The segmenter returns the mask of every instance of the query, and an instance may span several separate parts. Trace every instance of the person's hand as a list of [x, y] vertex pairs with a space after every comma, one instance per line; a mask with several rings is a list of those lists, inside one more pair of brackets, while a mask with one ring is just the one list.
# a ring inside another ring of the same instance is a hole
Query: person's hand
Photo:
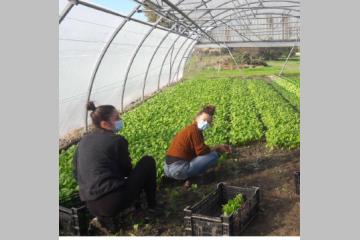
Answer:
[[220, 153], [231, 153], [231, 147], [229, 145], [223, 144], [219, 144], [221, 145], [217, 145], [215, 148], [216, 151]]
[[219, 153], [222, 153], [222, 150], [221, 145], [218, 145], [214, 146], [212, 149], [211, 147], [211, 151], [215, 151]]
[[225, 153], [229, 154], [232, 153], [232, 149], [230, 145], [224, 145]]
[[232, 152], [231, 146], [230, 145], [222, 144], [222, 148], [223, 152], [224, 153], [228, 154]]

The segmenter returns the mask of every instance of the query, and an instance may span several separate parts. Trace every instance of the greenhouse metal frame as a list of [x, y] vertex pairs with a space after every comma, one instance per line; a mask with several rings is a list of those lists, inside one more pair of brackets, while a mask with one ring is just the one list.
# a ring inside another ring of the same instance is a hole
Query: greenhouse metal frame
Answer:
[[[132, 103], [136, 101], [144, 101], [146, 97], [177, 81], [181, 80], [186, 63], [195, 48], [225, 48], [237, 65], [231, 51], [235, 47], [290, 47], [299, 46], [300, 40], [300, 1], [264, 0], [147, 0], [132, 0], [136, 5], [127, 15], [95, 4], [90, 1], [72, 0], [59, 0], [59, 93], [60, 103], [59, 121], [60, 125], [59, 130], [60, 137], [75, 129], [83, 128], [88, 129], [89, 121], [85, 106], [88, 101], [94, 101], [99, 104], [111, 104], [123, 111]], [[147, 22], [137, 17], [138, 14], [149, 12], [156, 14], [156, 22]]]

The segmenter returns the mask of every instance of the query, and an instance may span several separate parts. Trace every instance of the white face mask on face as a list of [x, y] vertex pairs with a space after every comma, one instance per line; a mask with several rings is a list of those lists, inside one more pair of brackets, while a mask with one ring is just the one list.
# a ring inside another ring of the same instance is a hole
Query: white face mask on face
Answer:
[[208, 122], [201, 119], [201, 120], [198, 121], [197, 124], [198, 129], [202, 131], [206, 130], [209, 126]]

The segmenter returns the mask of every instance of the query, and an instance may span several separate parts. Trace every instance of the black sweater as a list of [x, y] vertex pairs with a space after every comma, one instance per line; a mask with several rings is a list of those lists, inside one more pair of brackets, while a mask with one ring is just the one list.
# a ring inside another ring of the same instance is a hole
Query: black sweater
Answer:
[[124, 178], [128, 176], [132, 169], [131, 161], [128, 149], [128, 142], [124, 137], [117, 135], [107, 130], [97, 129], [92, 132], [84, 136], [79, 143], [73, 159], [74, 167], [74, 175], [76, 180], [79, 185], [79, 192], [81, 200], [84, 201], [96, 200], [105, 194], [120, 188], [124, 183]]

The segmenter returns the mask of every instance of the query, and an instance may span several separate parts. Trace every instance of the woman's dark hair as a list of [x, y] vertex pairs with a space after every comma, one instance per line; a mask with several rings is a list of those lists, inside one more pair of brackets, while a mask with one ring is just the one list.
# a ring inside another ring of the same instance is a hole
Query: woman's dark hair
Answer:
[[116, 109], [114, 106], [110, 105], [103, 105], [96, 107], [95, 106], [94, 102], [91, 101], [87, 103], [87, 110], [90, 111], [91, 111], [90, 116], [94, 125], [98, 128], [102, 128], [100, 126], [101, 121], [109, 121], [110, 118], [113, 113]]
[[196, 116], [198, 116], [202, 114], [202, 113], [206, 113], [210, 115], [211, 116], [213, 116], [215, 113], [215, 106], [211, 105], [208, 105], [204, 107], [203, 108], [202, 110], [198, 112]]

